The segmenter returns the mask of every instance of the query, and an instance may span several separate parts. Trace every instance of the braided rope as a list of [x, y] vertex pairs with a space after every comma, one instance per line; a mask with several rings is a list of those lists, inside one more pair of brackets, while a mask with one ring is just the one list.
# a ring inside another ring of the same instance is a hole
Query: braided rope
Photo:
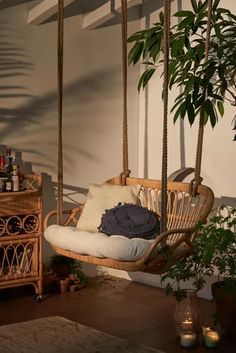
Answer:
[[127, 23], [128, 21], [127, 16], [128, 18], [127, 9], [127, 0], [121, 0], [122, 12], [122, 54], [123, 88], [123, 170], [121, 174], [120, 175], [120, 181], [121, 185], [125, 185], [126, 181], [126, 178], [130, 175], [130, 171], [128, 167], [128, 124], [127, 101], [127, 47]]
[[64, 0], [58, 0], [58, 40], [57, 44], [58, 72], [58, 165], [57, 188], [57, 222], [60, 226], [62, 223], [63, 197], [63, 149], [62, 128], [62, 124], [63, 102], [63, 53], [64, 31], [64, 24], [63, 20], [64, 14]]
[[[195, 171], [194, 178], [191, 182], [191, 195], [196, 196], [198, 187], [201, 183], [203, 179], [201, 176], [201, 172], [202, 154], [203, 148], [204, 126], [204, 116], [202, 112], [201, 110], [200, 114], [199, 123], [198, 135], [197, 146], [196, 154]], [[209, 53], [210, 38], [211, 28], [212, 4], [212, 0], [208, 0], [208, 4], [207, 25], [206, 37], [205, 48], [205, 61], [209, 60], [208, 59]], [[205, 96], [206, 92], [204, 90], [203, 95]]]
[[170, 36], [170, 24], [171, 4], [171, 0], [165, 0], [164, 11], [164, 70], [163, 93], [163, 129], [162, 152], [162, 174], [161, 179], [162, 183], [161, 192], [161, 217], [160, 222], [161, 232], [166, 231], [167, 225], [167, 202], [168, 196], [167, 185], [168, 151], [168, 141], [167, 137], [168, 129], [168, 70], [169, 58]]

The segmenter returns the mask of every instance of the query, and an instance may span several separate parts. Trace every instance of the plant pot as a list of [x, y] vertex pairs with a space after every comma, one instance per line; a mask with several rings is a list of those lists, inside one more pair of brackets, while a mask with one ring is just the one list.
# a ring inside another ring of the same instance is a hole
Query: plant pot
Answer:
[[70, 280], [71, 279], [67, 278], [65, 279], [60, 279], [60, 285], [61, 293], [63, 293], [67, 292], [69, 286]]
[[224, 283], [223, 281], [219, 281], [212, 284], [212, 294], [216, 304], [216, 314], [220, 324], [222, 330], [222, 334], [230, 337], [236, 339], [236, 299], [230, 292], [226, 292], [224, 288]]

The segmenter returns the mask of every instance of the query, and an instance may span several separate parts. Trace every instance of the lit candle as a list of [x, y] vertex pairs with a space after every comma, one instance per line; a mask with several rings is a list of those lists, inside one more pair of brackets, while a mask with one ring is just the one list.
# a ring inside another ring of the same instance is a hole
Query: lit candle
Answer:
[[205, 343], [207, 347], [212, 348], [217, 347], [219, 343], [219, 333], [217, 331], [213, 330], [208, 330], [207, 332], [206, 330], [205, 337]]
[[192, 331], [184, 331], [180, 333], [180, 343], [182, 347], [193, 347], [195, 345], [196, 341], [196, 333]]
[[183, 331], [191, 331], [193, 328], [193, 323], [191, 319], [187, 319], [183, 321], [181, 325], [182, 332]]

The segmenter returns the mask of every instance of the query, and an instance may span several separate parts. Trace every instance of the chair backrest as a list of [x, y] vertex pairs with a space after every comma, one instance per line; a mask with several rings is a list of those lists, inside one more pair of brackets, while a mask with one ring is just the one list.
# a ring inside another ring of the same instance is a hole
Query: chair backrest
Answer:
[[[209, 214], [212, 208], [214, 200], [214, 195], [211, 189], [204, 185], [200, 185], [198, 188], [196, 197], [193, 197], [190, 192], [190, 183], [174, 182], [168, 182], [168, 201], [167, 212], [168, 216], [167, 225], [167, 229], [173, 229], [188, 228], [194, 226], [199, 222], [204, 222]], [[141, 185], [140, 199], [141, 205], [157, 213], [160, 216], [161, 212], [160, 204], [161, 200], [161, 181], [148, 179], [136, 178], [130, 177], [126, 179], [126, 184], [129, 185], [137, 184]], [[109, 180], [108, 183], [113, 184], [119, 184], [121, 180], [117, 177]], [[175, 241], [176, 234], [170, 237], [170, 241]]]

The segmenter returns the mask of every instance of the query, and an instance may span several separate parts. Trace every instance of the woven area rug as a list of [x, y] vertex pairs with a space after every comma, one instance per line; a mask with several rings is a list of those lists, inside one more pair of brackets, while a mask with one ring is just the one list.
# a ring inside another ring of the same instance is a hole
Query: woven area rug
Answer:
[[79, 324], [62, 317], [55, 316], [57, 317], [49, 317], [15, 324], [0, 326], [0, 353], [163, 353], [159, 351], [145, 346], [136, 345], [126, 340], [118, 338]]

